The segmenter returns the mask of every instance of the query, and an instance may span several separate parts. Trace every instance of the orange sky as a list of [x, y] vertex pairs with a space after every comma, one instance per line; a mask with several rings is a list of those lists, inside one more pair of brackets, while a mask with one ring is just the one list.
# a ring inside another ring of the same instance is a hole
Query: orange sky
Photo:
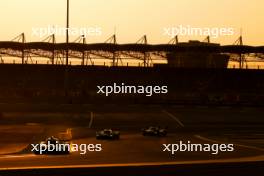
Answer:
[[[172, 27], [180, 25], [190, 25], [193, 27], [230, 27], [235, 28], [235, 35], [231, 36], [224, 36], [213, 40], [213, 42], [220, 42], [223, 44], [231, 44], [238, 38], [240, 29], [243, 29], [244, 44], [253, 45], [264, 45], [264, 0], [167, 0], [71, 0], [71, 27], [91, 27], [98, 26], [102, 28], [102, 36], [95, 36], [87, 38], [88, 42], [103, 42], [111, 35], [116, 31], [119, 43], [131, 43], [137, 41], [142, 35], [147, 34], [150, 43], [166, 43], [171, 39], [167, 36], [163, 35], [163, 27]], [[43, 39], [32, 35], [32, 27], [46, 27], [49, 25], [57, 25], [63, 27], [65, 26], [65, 8], [66, 0], [1, 0], [0, 5], [1, 27], [0, 40], [10, 40], [20, 33], [25, 32], [27, 41], [39, 41]], [[197, 39], [202, 40], [204, 36], [182, 36], [179, 40], [184, 41], [191, 39]], [[58, 42], [64, 42], [64, 37], [57, 37]], [[78, 36], [73, 36], [69, 39], [72, 41]]]

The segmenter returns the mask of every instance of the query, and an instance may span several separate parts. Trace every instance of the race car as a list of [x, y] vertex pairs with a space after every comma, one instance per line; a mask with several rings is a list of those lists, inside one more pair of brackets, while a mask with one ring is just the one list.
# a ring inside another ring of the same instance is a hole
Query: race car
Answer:
[[111, 129], [104, 129], [104, 130], [96, 132], [96, 139], [109, 140], [107, 139], [112, 140], [119, 139], [120, 137], [120, 133], [119, 131], [115, 131]]
[[45, 141], [42, 141], [38, 144], [34, 145], [34, 148], [32, 150], [36, 155], [40, 155], [44, 154], [51, 155], [70, 154], [70, 151], [71, 145], [69, 141], [59, 140], [59, 139], [52, 136], [52, 137], [47, 138]]
[[142, 131], [143, 136], [166, 136], [167, 134], [167, 128], [156, 127], [150, 126], [152, 127], [143, 128]]

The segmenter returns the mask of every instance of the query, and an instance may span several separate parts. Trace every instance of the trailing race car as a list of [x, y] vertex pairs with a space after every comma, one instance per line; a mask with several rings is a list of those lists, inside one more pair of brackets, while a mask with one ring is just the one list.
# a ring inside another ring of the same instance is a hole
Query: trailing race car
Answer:
[[143, 136], [166, 136], [167, 134], [167, 128], [153, 127], [150, 127], [142, 129], [142, 132]]
[[120, 132], [118, 131], [114, 131], [111, 129], [104, 129], [104, 130], [96, 132], [96, 139], [107, 139], [105, 140], [110, 139], [110, 140], [113, 139], [111, 140], [119, 139], [120, 137]]
[[32, 150], [35, 154], [39, 155], [46, 154], [55, 154], [53, 155], [60, 154], [70, 154], [70, 151], [71, 145], [69, 141], [66, 141], [60, 140], [52, 136], [52, 137], [47, 138], [45, 141], [42, 141], [38, 144], [34, 145], [35, 146], [31, 145], [34, 147]]

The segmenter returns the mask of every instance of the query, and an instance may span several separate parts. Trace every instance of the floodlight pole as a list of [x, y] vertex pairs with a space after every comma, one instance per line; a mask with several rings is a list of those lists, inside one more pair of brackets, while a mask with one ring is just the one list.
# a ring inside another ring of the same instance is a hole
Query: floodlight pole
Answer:
[[69, 42], [69, 0], [67, 0], [67, 15], [66, 30], [66, 46], [67, 44], [66, 51], [66, 66], [68, 66], [69, 60], [69, 50], [68, 46]]
[[68, 72], [69, 67], [68, 69], [69, 65], [69, 0], [67, 0], [67, 12], [66, 27], [66, 65], [65, 69], [64, 82], [65, 96], [68, 97], [69, 87], [68, 73], [69, 71]]

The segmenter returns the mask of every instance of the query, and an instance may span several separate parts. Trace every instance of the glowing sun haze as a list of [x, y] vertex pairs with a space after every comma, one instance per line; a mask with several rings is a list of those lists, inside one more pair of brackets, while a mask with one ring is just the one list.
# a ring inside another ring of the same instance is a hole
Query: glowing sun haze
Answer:
[[[231, 44], [239, 37], [241, 27], [243, 30], [244, 43], [250, 45], [264, 45], [264, 0], [168, 0], [70, 0], [70, 27], [85, 27], [98, 26], [102, 28], [102, 36], [98, 37], [91, 37], [87, 38], [87, 42], [103, 42], [116, 31], [119, 43], [132, 43], [138, 40], [142, 36], [146, 34], [150, 43], [165, 43], [169, 41], [169, 37], [163, 35], [163, 28], [181, 25], [190, 25], [194, 27], [231, 27], [236, 29], [234, 36], [223, 36], [213, 40], [213, 42], [220, 42], [223, 44]], [[27, 41], [39, 41], [43, 39], [36, 36], [32, 36], [32, 27], [46, 27], [49, 25], [58, 25], [65, 28], [66, 18], [66, 0], [1, 0], [0, 5], [1, 26], [0, 41], [10, 40], [19, 34], [25, 32]], [[189, 37], [180, 37], [180, 41], [186, 41], [190, 39], [196, 39], [201, 40], [205, 37]], [[63, 42], [65, 37], [58, 37], [56, 42]], [[72, 42], [75, 38], [71, 37]]]

